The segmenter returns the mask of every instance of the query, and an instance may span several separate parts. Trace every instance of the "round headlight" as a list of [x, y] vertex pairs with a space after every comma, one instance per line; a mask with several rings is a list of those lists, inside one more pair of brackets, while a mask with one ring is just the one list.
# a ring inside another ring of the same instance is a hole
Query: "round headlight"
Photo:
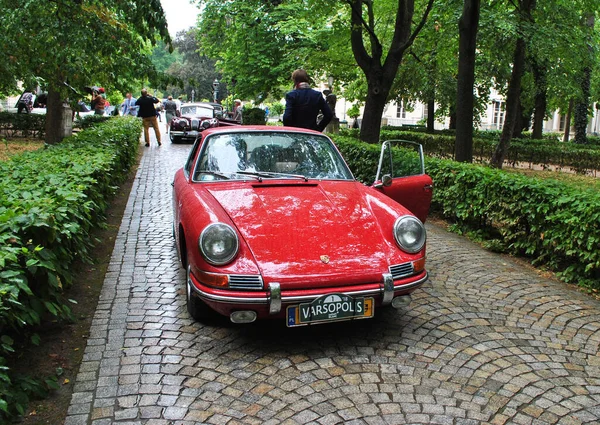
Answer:
[[394, 225], [394, 236], [399, 248], [406, 252], [413, 254], [419, 252], [423, 247], [426, 241], [426, 231], [423, 224], [416, 217], [410, 216], [402, 216], [397, 219]]
[[231, 226], [223, 223], [213, 223], [206, 227], [202, 232], [199, 238], [199, 248], [203, 256], [208, 263], [215, 265], [224, 265], [232, 261], [237, 254], [239, 246], [237, 234]]

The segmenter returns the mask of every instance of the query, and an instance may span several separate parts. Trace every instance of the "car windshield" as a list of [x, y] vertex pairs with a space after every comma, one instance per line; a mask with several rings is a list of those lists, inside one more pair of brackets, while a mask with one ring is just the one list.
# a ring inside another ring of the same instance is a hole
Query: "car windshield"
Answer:
[[194, 181], [209, 181], [227, 179], [244, 179], [253, 178], [260, 180], [267, 178], [314, 179], [353, 179], [352, 174], [329, 139], [325, 135], [277, 132], [241, 132], [209, 135], [205, 141], [195, 169]]
[[213, 118], [213, 108], [196, 105], [181, 106], [181, 115], [192, 115], [204, 117], [208, 117]]

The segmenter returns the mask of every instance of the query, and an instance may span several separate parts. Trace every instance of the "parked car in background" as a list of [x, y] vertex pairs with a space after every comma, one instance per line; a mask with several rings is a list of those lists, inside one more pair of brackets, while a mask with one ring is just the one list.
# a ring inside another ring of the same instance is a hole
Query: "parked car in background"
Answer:
[[212, 103], [196, 102], [198, 103], [190, 103], [182, 105], [180, 109], [180, 116], [172, 118], [170, 125], [169, 136], [172, 143], [189, 142], [193, 142], [205, 129], [226, 126], [235, 126], [240, 125], [240, 122], [226, 118], [223, 113], [223, 109], [220, 104]]
[[[249, 323], [258, 319], [273, 318], [284, 320], [289, 327], [336, 321], [371, 318], [382, 306], [406, 307], [411, 299], [410, 294], [429, 279], [425, 268], [426, 248], [426, 232], [423, 224], [428, 214], [432, 191], [432, 180], [425, 174], [421, 145], [408, 142], [392, 152], [391, 143], [384, 142], [375, 184], [367, 186], [356, 180], [332, 141], [322, 133], [297, 128], [265, 126], [230, 126], [204, 130], [196, 141], [185, 164], [175, 175], [173, 185], [174, 236], [180, 260], [186, 271], [187, 310], [194, 319], [201, 320], [215, 314], [226, 316], [234, 323]], [[398, 154], [403, 156], [401, 171], [407, 175], [396, 176]]]

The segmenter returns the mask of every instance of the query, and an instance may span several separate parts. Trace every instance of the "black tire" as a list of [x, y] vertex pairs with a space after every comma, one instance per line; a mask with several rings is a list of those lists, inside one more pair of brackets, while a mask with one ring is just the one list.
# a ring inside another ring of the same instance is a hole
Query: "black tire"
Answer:
[[181, 137], [175, 136], [174, 136], [170, 134], [170, 138], [172, 143], [175, 144], [181, 143]]
[[197, 321], [202, 321], [210, 318], [215, 317], [216, 313], [201, 300], [197, 296], [193, 295], [193, 291], [190, 285], [192, 285], [190, 277], [191, 269], [188, 263], [186, 274], [186, 294], [187, 308], [188, 312], [193, 319]]

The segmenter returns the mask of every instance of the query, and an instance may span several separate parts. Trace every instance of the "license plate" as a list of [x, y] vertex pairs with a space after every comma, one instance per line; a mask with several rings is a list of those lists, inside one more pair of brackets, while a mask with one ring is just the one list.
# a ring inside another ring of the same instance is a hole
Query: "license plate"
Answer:
[[290, 327], [337, 321], [370, 318], [374, 315], [374, 298], [354, 298], [344, 294], [328, 294], [320, 297], [311, 302], [287, 307], [287, 326]]

